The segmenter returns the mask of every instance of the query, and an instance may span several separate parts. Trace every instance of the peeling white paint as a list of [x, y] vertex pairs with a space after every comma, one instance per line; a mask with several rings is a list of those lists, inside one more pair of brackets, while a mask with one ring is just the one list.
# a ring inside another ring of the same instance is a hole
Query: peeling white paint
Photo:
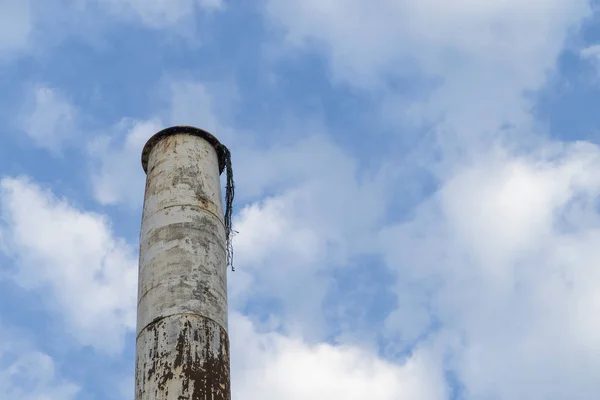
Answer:
[[140, 267], [139, 274], [136, 373], [136, 400], [230, 399], [229, 378], [229, 346], [227, 336], [227, 282], [225, 236], [218, 158], [213, 146], [201, 137], [188, 134], [173, 134], [158, 141], [149, 153], [147, 169], [148, 173], [140, 239]]

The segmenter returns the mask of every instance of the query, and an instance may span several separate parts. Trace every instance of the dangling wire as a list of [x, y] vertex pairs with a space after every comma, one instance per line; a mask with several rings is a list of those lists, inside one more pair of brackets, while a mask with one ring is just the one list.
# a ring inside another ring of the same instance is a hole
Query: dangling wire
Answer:
[[225, 198], [226, 202], [226, 207], [225, 211], [224, 222], [226, 233], [226, 242], [227, 264], [231, 267], [232, 271], [236, 271], [233, 265], [233, 245], [232, 243], [233, 235], [238, 232], [233, 231], [232, 226], [233, 203], [235, 192], [235, 188], [231, 158], [231, 152], [223, 145], [222, 145], [227, 177], [226, 190], [226, 194]]

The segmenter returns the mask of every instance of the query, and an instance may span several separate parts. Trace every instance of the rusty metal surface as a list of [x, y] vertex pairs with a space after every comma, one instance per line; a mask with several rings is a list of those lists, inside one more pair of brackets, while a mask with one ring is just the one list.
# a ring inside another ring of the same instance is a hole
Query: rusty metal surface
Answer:
[[138, 366], [136, 370], [136, 399], [151, 400], [173, 399], [178, 400], [230, 399], [229, 344], [227, 334], [221, 326], [208, 319], [192, 315], [180, 315], [157, 321], [142, 331], [137, 342]]
[[227, 336], [227, 288], [225, 233], [219, 174], [219, 161], [214, 146], [199, 136], [184, 134], [171, 134], [154, 143], [147, 157], [148, 167], [140, 243], [136, 370], [136, 400], [169, 400], [230, 399], [229, 378], [229, 348]]
[[162, 130], [153, 135], [147, 142], [143, 149], [141, 159], [142, 166], [144, 171], [147, 172], [147, 169], [149, 160], [149, 156], [154, 146], [164, 138], [172, 135], [184, 133], [190, 135], [198, 136], [204, 139], [213, 146], [217, 154], [218, 158], [219, 173], [222, 173], [225, 168], [225, 149], [217, 138], [207, 131], [191, 126], [173, 126]]

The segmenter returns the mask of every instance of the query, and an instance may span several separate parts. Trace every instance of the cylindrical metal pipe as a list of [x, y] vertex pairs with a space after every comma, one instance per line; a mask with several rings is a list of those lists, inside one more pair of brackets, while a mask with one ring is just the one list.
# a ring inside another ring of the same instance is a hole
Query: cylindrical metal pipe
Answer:
[[219, 175], [224, 170], [219, 141], [208, 133], [194, 127], [172, 127], [155, 134], [145, 146], [141, 162], [147, 174], [140, 242], [136, 360], [136, 400], [230, 400], [229, 344], [227, 330], [227, 312], [226, 237]]

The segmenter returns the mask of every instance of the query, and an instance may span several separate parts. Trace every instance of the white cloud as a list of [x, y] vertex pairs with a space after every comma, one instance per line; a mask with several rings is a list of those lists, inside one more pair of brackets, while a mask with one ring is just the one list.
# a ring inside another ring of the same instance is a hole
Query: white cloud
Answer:
[[137, 121], [124, 119], [113, 130], [122, 137], [106, 136], [97, 137], [89, 146], [88, 153], [92, 159], [93, 168], [91, 180], [95, 198], [101, 204], [105, 205], [126, 204], [131, 207], [136, 207], [142, 204], [144, 194], [145, 176], [141, 164], [141, 155], [143, 147], [148, 139], [162, 128], [161, 122], [156, 119], [144, 121]]
[[[428, 1], [328, 2], [287, 0], [268, 2], [268, 12], [286, 31], [288, 43], [327, 53], [335, 79], [370, 90], [383, 90], [392, 122], [423, 119], [434, 124], [435, 139], [424, 153], [440, 183], [437, 193], [418, 207], [410, 221], [383, 230], [379, 237], [388, 265], [397, 275], [397, 308], [385, 323], [389, 335], [404, 352], [425, 337], [429, 344], [433, 337], [450, 356], [448, 366], [464, 389], [463, 398], [538, 399], [597, 398], [600, 388], [593, 372], [598, 371], [599, 328], [592, 316], [599, 312], [597, 267], [600, 257], [596, 244], [600, 233], [600, 216], [597, 210], [600, 182], [594, 174], [600, 165], [600, 150], [589, 143], [550, 143], [538, 134], [527, 93], [542, 88], [568, 36], [589, 13], [588, 0], [457, 2]], [[385, 87], [387, 77], [431, 78], [434, 82], [417, 103]], [[595, 47], [583, 51], [582, 57], [595, 58]], [[396, 105], [410, 105], [409, 113]]]
[[[170, 103], [169, 108], [166, 114], [163, 118], [169, 121], [174, 125], [189, 125], [199, 127], [215, 134], [224, 144], [232, 134], [229, 129], [222, 124], [217, 115], [216, 109], [219, 105], [215, 96], [215, 92], [202, 83], [188, 80], [173, 80], [169, 82], [168, 88], [170, 95]], [[226, 106], [230, 107], [231, 103]]]
[[[590, 12], [589, 0], [559, 0], [541, 1], [499, 0], [485, 1], [463, 0], [451, 2], [440, 0], [413, 1], [409, 0], [352, 1], [286, 0], [270, 0], [265, 11], [272, 21], [283, 29], [287, 43], [294, 48], [316, 49], [328, 55], [334, 80], [369, 90], [377, 89], [385, 93], [382, 101], [385, 117], [395, 124], [399, 121], [416, 123], [418, 128], [423, 121], [435, 124], [436, 143], [449, 158], [452, 152], [463, 158], [478, 149], [476, 144], [486, 144], [504, 125], [519, 129], [518, 136], [531, 135], [531, 99], [522, 94], [540, 89], [551, 71], [567, 37]], [[391, 90], [387, 84], [390, 79], [407, 78], [413, 81], [424, 79], [427, 84], [418, 86], [418, 90], [403, 90], [401, 79], [399, 90]]]
[[513, 78], [535, 84], [539, 81], [540, 68], [552, 67], [556, 53], [562, 44], [565, 28], [578, 23], [589, 11], [588, 1], [582, 0], [573, 1], [561, 0], [523, 2], [516, 0], [494, 0], [486, 2], [467, 0], [450, 3], [439, 0], [413, 2], [406, 0], [381, 0], [374, 3], [357, 0], [346, 1], [336, 0], [326, 2], [290, 0], [278, 1], [268, 1], [267, 11], [285, 30], [289, 42], [302, 45], [312, 40], [322, 44], [321, 48], [329, 54], [336, 72], [340, 77], [358, 79], [359, 83], [375, 74], [385, 73], [408, 72], [415, 67], [436, 75], [457, 74], [465, 62], [473, 63], [477, 59], [480, 67], [489, 66], [494, 73], [499, 68], [514, 72]]
[[[335, 268], [344, 266], [353, 256], [374, 249], [373, 237], [385, 209], [387, 174], [371, 174], [363, 172], [359, 178], [359, 169], [355, 160], [322, 136], [313, 136], [294, 142], [287, 146], [275, 146], [264, 150], [241, 148], [236, 169], [241, 171], [236, 178], [243, 190], [247, 185], [250, 192], [261, 199], [249, 204], [239, 211], [234, 222], [234, 229], [239, 232], [234, 238], [236, 274], [248, 274], [239, 284], [236, 280], [232, 282], [231, 304], [236, 306], [251, 296], [274, 298], [282, 302], [285, 316], [283, 326], [287, 331], [299, 333], [314, 341], [327, 336], [322, 305], [330, 283], [325, 276]], [[268, 198], [262, 197], [268, 193], [276, 193]]]
[[448, 181], [431, 200], [423, 204], [412, 221], [385, 230], [381, 237], [390, 267], [398, 274], [398, 309], [412, 311], [407, 317], [402, 312], [390, 315], [387, 326], [392, 335], [406, 340], [403, 345], [426, 333], [434, 319], [439, 326], [438, 337], [455, 338], [446, 342], [446, 349], [453, 355], [451, 368], [465, 388], [468, 398], [528, 399], [560, 399], [572, 397], [575, 392], [580, 399], [595, 399], [600, 388], [593, 372], [599, 369], [600, 327], [592, 317], [600, 311], [598, 288], [600, 253], [595, 244], [600, 237], [600, 217], [596, 208], [600, 192], [600, 180], [594, 173], [600, 166], [600, 149], [590, 144], [580, 143], [571, 145], [548, 145], [533, 154], [517, 156], [499, 150], [482, 155], [477, 164], [465, 166]]
[[142, 25], [154, 29], [162, 29], [183, 34], [188, 40], [188, 44], [193, 44], [197, 40], [192, 29], [199, 11], [209, 13], [222, 10], [225, 6], [224, 0], [47, 0], [42, 2], [27, 0], [0, 0], [0, 62], [14, 59], [15, 55], [25, 52], [38, 55], [59, 44], [66, 38], [74, 34], [81, 40], [87, 41], [88, 44], [97, 45], [99, 40], [105, 33], [105, 18], [99, 18], [98, 10], [105, 17]]
[[38, 86], [33, 89], [33, 92], [21, 112], [19, 120], [22, 131], [26, 134], [34, 141], [36, 145], [47, 149], [53, 152], [58, 152], [66, 140], [68, 140], [74, 128], [74, 121], [76, 113], [75, 107], [60, 93], [55, 89], [43, 86]]
[[[600, 182], [592, 173], [600, 161], [597, 148], [591, 144], [580, 143], [576, 145], [555, 149], [549, 154], [533, 154], [532, 159], [504, 154], [486, 154], [487, 159], [462, 172], [447, 182], [442, 194], [445, 214], [450, 218], [460, 237], [464, 237], [468, 243], [477, 243], [477, 251], [484, 252], [484, 256], [497, 259], [502, 255], [512, 255], [530, 249], [535, 242], [542, 239], [552, 232], [555, 212], [563, 206], [579, 191], [597, 190], [597, 186]], [[471, 188], [469, 195], [465, 197], [465, 191]], [[595, 191], [587, 194], [595, 196]], [[480, 242], [478, 238], [487, 238]], [[468, 218], [463, 214], [468, 211]]]
[[125, 204], [133, 208], [141, 207], [143, 201], [145, 177], [141, 164], [141, 153], [146, 142], [152, 135], [168, 125], [188, 125], [197, 126], [215, 134], [224, 144], [232, 135], [232, 131], [228, 128], [222, 126], [214, 113], [213, 97], [203, 84], [190, 81], [170, 81], [166, 86], [170, 93], [170, 98], [166, 110], [147, 120], [140, 120], [124, 119], [110, 129], [113, 133], [97, 137], [88, 148], [88, 153], [92, 160], [92, 183], [95, 199], [101, 204], [108, 205]]
[[295, 400], [306, 399], [316, 400], [337, 398], [350, 400], [359, 399], [388, 400], [416, 399], [429, 400], [446, 399], [446, 394], [443, 373], [427, 351], [417, 351], [400, 366], [381, 360], [377, 356], [359, 348], [347, 346], [338, 347], [327, 344], [309, 345], [299, 339], [283, 336], [276, 333], [258, 333], [248, 319], [238, 314], [233, 314], [231, 318], [232, 356], [232, 392], [234, 398], [274, 400], [283, 399]]
[[119, 352], [123, 345], [124, 334], [135, 328], [135, 307], [137, 280], [137, 262], [134, 250], [122, 240], [114, 237], [107, 220], [101, 215], [81, 211], [28, 180], [23, 178], [5, 178], [0, 182], [1, 194], [0, 200], [3, 222], [2, 235], [16, 263], [16, 271], [11, 271], [15, 281], [24, 288], [42, 290], [51, 308], [63, 315], [69, 332], [83, 345], [91, 345], [110, 352]]
[[597, 69], [599, 72], [600, 70], [600, 44], [595, 44], [597, 45], [592, 45], [585, 48], [581, 50], [580, 55], [583, 59], [587, 60], [593, 64]]
[[595, 59], [600, 58], [600, 45], [596, 44], [597, 45], [592, 45], [585, 48], [581, 50], [581, 56], [584, 58], [588, 58]]
[[167, 28], [175, 26], [183, 20], [190, 18], [198, 8], [208, 11], [215, 11], [220, 9], [224, 6], [222, 0], [95, 0], [109, 7], [111, 11], [121, 16], [128, 17], [134, 17], [146, 25], [155, 28]]
[[4, 399], [25, 400], [68, 400], [75, 399], [79, 391], [79, 387], [58, 377], [54, 360], [46, 354], [37, 351], [16, 336], [14, 332], [8, 333], [3, 328], [0, 334], [1, 341], [0, 348], [0, 397]]
[[13, 55], [16, 52], [27, 49], [30, 43], [30, 37], [33, 26], [31, 7], [29, 0], [22, 0], [18, 1], [12, 0], [0, 0], [0, 61], [7, 56]]

